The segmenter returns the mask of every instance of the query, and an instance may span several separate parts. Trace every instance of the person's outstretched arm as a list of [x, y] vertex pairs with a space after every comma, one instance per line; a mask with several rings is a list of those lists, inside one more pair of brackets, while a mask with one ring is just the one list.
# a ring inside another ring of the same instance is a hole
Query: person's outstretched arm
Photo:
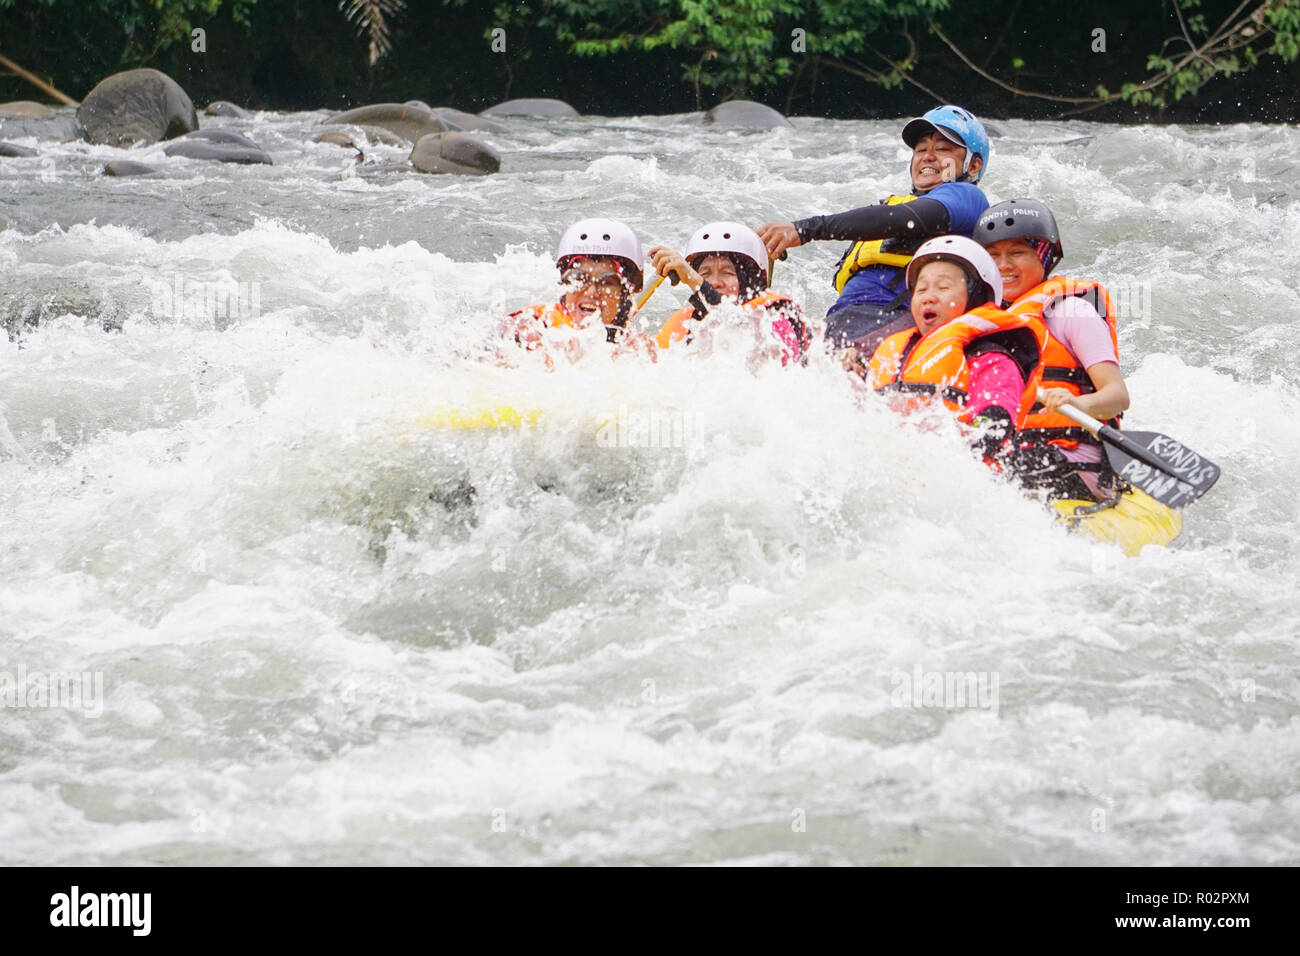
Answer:
[[946, 234], [950, 226], [950, 215], [947, 207], [936, 199], [920, 198], [908, 203], [870, 205], [835, 214], [810, 217], [792, 222], [766, 224], [757, 231], [772, 258], [777, 258], [788, 249], [815, 240], [861, 240], [910, 237], [923, 238]]

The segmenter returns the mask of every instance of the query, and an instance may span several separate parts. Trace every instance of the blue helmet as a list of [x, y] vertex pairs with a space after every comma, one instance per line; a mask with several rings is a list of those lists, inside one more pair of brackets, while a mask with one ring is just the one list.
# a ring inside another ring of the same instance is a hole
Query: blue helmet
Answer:
[[929, 110], [920, 118], [909, 121], [902, 130], [902, 139], [912, 149], [922, 137], [936, 131], [948, 139], [958, 143], [966, 149], [962, 172], [963, 177], [969, 175], [969, 168], [972, 155], [980, 156], [981, 160], [980, 170], [968, 180], [973, 183], [978, 182], [989, 162], [990, 148], [989, 136], [981, 122], [970, 112], [958, 106], [946, 105]]

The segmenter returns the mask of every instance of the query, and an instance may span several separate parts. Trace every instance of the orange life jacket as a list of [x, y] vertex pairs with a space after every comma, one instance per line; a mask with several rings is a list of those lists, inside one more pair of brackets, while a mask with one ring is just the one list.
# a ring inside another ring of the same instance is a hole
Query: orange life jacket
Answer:
[[656, 337], [657, 346], [661, 349], [667, 349], [676, 341], [689, 340], [691, 333], [688, 323], [692, 320], [694, 310], [692, 306], [687, 306], [674, 313], [665, 323]]
[[505, 332], [509, 333], [513, 332], [518, 343], [527, 347], [531, 347], [520, 338], [520, 333], [530, 328], [536, 329], [555, 327], [575, 327], [573, 319], [561, 303], [529, 306], [511, 313], [507, 316]]
[[[794, 338], [789, 341], [779, 328], [777, 333], [796, 354], [796, 359], [810, 347], [810, 335], [806, 326], [797, 314], [798, 308], [793, 299], [786, 295], [766, 290], [742, 304], [742, 308], [764, 309], [789, 305], [793, 308], [785, 315]], [[675, 341], [689, 341], [692, 331], [690, 323], [693, 319], [694, 309], [688, 306], [673, 314], [665, 323], [656, 337], [656, 343], [660, 349], [668, 349]]]
[[981, 306], [940, 326], [924, 336], [915, 328], [896, 333], [883, 341], [872, 356], [867, 371], [867, 382], [878, 391], [894, 391], [917, 396], [916, 405], [926, 404], [937, 395], [964, 421], [968, 421], [967, 405], [971, 370], [968, 358], [968, 348], [979, 346], [971, 355], [984, 351], [1002, 351], [1015, 361], [1026, 381], [1014, 419], [1017, 430], [1022, 426], [1040, 385], [1041, 351], [1048, 337], [1042, 321], [1030, 315], [1013, 315], [989, 303]]
[[[1101, 283], [1054, 276], [1020, 296], [1008, 309], [1012, 314], [1027, 315], [1040, 320], [1052, 305], [1070, 296], [1077, 296], [1093, 307], [1106, 323], [1118, 357], [1117, 330], [1117, 316], [1109, 293]], [[1042, 357], [1042, 386], [1064, 388], [1076, 396], [1096, 392], [1090, 377], [1075, 355], [1050, 333]], [[1080, 442], [1096, 444], [1096, 440], [1086, 431], [1061, 414], [1044, 412], [1042, 405], [1035, 400], [1025, 421], [1022, 437], [1028, 441], [1055, 444], [1067, 448], [1077, 447]], [[1120, 427], [1117, 418], [1106, 422], [1114, 427]]]
[[[532, 305], [512, 313], [507, 318], [504, 330], [505, 337], [513, 337], [515, 343], [530, 351], [541, 347], [543, 343], [542, 331], [548, 328], [586, 328], [587, 324], [579, 324], [561, 302], [548, 305]], [[652, 361], [658, 361], [653, 341], [648, 336], [630, 329], [611, 326], [605, 326], [608, 335], [612, 329], [614, 334], [610, 340], [615, 356], [629, 352], [646, 354]], [[548, 369], [553, 367], [551, 356], [546, 355], [546, 365]], [[577, 353], [570, 352], [571, 360], [576, 359]]]

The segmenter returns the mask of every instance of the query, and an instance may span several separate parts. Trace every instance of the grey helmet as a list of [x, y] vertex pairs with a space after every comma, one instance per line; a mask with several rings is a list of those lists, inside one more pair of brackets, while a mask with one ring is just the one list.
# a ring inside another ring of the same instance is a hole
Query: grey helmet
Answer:
[[986, 247], [996, 242], [1010, 238], [1044, 239], [1051, 243], [1054, 257], [1058, 261], [1063, 257], [1063, 250], [1056, 221], [1050, 209], [1042, 202], [1030, 199], [1013, 199], [998, 203], [988, 208], [980, 218], [972, 236], [981, 245]]

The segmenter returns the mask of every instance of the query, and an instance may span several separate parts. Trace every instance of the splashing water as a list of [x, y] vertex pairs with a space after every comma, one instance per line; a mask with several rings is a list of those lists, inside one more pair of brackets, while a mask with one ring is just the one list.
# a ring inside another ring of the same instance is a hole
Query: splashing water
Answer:
[[[319, 114], [264, 114], [228, 123], [272, 151], [276, 166], [234, 168], [144, 153], [160, 176], [116, 181], [93, 175], [119, 149], [68, 143], [0, 166], [0, 310], [11, 333], [0, 366], [0, 694], [0, 846], [4, 863], [847, 863], [1293, 864], [1300, 860], [1299, 640], [1300, 435], [1290, 413], [1300, 388], [1292, 277], [1300, 270], [1300, 179], [1253, 171], [1290, 169], [1300, 134], [1287, 127], [1168, 128], [1005, 122], [984, 185], [992, 200], [1033, 195], [1054, 207], [1064, 230], [1065, 274], [1101, 278], [1121, 297], [1121, 349], [1137, 427], [1166, 431], [1223, 465], [1220, 485], [1187, 512], [1183, 540], [1133, 559], [1055, 528], [1041, 507], [991, 477], [948, 431], [909, 428], [820, 357], [806, 368], [750, 367], [743, 346], [722, 335], [712, 352], [676, 348], [653, 366], [592, 353], [575, 365], [505, 369], [482, 359], [502, 315], [555, 294], [551, 250], [563, 226], [586, 214], [620, 217], [651, 242], [678, 243], [712, 217], [759, 223], [860, 206], [903, 186], [905, 155], [895, 123], [795, 120], [795, 129], [756, 134], [698, 127], [678, 118], [512, 120], [510, 134], [484, 135], [505, 157], [502, 174], [475, 179], [356, 173], [346, 152], [309, 141]], [[815, 243], [776, 266], [775, 286], [824, 314], [839, 244]], [[447, 409], [504, 407], [527, 413], [501, 429], [448, 427]], [[99, 675], [75, 701], [18, 695], [55, 674]], [[665, 285], [642, 314], [649, 328], [683, 300]]]

